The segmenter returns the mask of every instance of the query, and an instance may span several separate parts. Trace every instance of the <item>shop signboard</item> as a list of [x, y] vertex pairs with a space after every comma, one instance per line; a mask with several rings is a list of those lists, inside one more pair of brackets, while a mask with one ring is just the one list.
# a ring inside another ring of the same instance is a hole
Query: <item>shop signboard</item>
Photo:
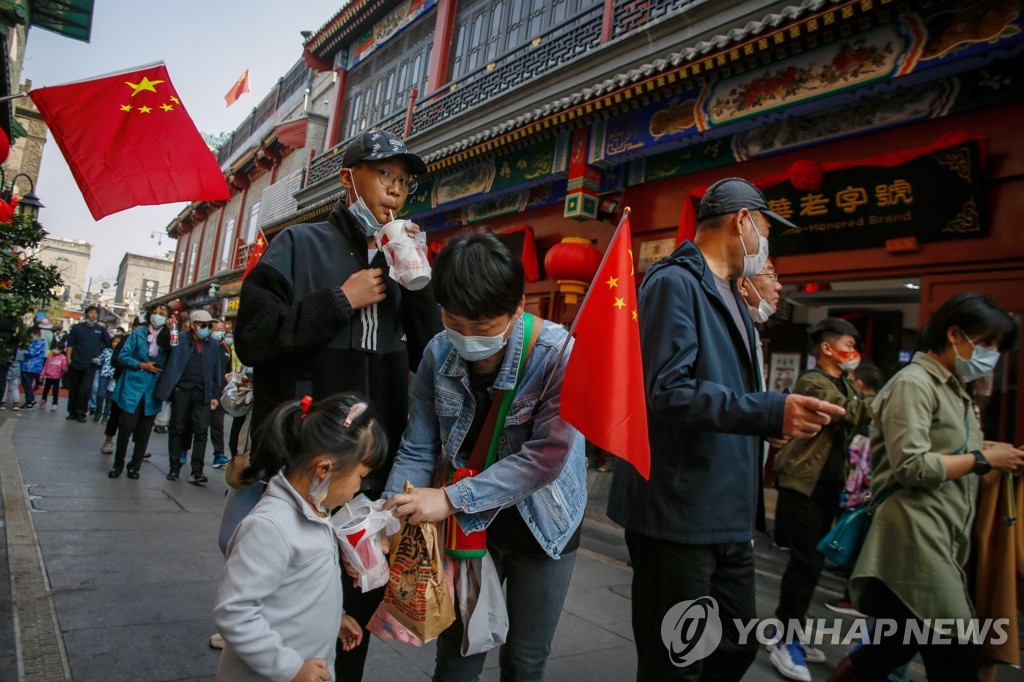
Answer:
[[882, 247], [891, 239], [913, 237], [922, 243], [987, 236], [988, 232], [977, 142], [968, 143], [921, 156], [896, 166], [857, 166], [825, 173], [820, 187], [811, 191], [797, 190], [788, 180], [763, 191], [771, 209], [798, 226], [790, 229], [775, 228], [771, 236], [771, 251], [775, 256]]

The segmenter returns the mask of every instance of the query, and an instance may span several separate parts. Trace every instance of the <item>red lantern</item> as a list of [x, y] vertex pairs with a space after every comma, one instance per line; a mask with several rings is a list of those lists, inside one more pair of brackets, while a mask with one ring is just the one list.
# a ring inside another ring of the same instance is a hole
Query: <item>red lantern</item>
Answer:
[[560, 290], [565, 296], [566, 303], [574, 306], [594, 277], [601, 263], [602, 254], [588, 239], [577, 237], [566, 237], [547, 252], [544, 261], [545, 269], [548, 275], [557, 280]]
[[8, 158], [10, 150], [10, 141], [5, 131], [0, 127], [0, 164], [4, 163]]

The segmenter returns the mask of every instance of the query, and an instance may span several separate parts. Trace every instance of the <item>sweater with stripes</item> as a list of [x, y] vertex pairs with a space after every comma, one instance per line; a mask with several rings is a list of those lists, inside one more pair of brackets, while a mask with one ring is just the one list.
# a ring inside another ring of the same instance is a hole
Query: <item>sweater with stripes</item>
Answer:
[[[408, 375], [417, 367], [427, 342], [442, 329], [439, 310], [430, 287], [414, 292], [400, 287], [390, 276], [382, 253], [374, 253], [372, 263], [363, 231], [347, 208], [339, 204], [325, 222], [295, 225], [277, 234], [243, 283], [235, 332], [236, 351], [242, 362], [254, 368], [253, 433], [279, 403], [311, 395], [315, 401], [345, 390], [367, 395], [390, 440], [388, 462], [366, 478], [365, 489], [382, 490], [407, 419]], [[354, 310], [340, 287], [352, 274], [371, 267], [382, 269], [386, 299], [361, 310]]]

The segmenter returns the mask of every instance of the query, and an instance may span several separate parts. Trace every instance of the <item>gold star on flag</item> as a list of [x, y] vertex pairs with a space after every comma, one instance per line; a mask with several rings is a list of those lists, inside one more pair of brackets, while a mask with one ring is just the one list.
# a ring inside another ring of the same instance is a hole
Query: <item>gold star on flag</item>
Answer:
[[170, 101], [176, 104], [180, 104], [180, 101], [173, 95], [169, 97]]
[[632, 310], [632, 317], [634, 321], [638, 320], [638, 314], [637, 310]]
[[624, 299], [625, 298], [616, 297], [616, 299], [614, 303], [613, 304], [616, 308], [620, 309], [626, 306]]
[[609, 287], [610, 289], [618, 287], [618, 278], [610, 277], [608, 281], [606, 283]]
[[146, 106], [142, 106], [138, 108], [138, 112], [147, 114], [151, 112], [152, 108]]
[[121, 111], [129, 112], [132, 108], [132, 106], [128, 104], [124, 105], [121, 105], [120, 108]]
[[161, 105], [161, 109], [166, 112], [169, 112], [173, 110], [173, 106], [165, 103], [165, 104]]
[[160, 80], [150, 81], [147, 77], [143, 77], [143, 79], [137, 83], [133, 83], [126, 81], [124, 83], [133, 89], [132, 97], [143, 91], [149, 91], [156, 92], [155, 86], [166, 81]]

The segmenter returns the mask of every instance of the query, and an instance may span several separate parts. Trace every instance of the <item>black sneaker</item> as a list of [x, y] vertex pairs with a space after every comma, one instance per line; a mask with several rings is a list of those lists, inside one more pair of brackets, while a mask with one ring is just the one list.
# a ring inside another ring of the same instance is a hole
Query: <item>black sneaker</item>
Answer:
[[138, 471], [132, 469], [128, 469], [126, 474], [127, 478], [135, 480], [139, 479], [140, 475]]
[[[108, 473], [108, 478], [118, 478], [122, 471], [120, 467], [114, 466]], [[131, 473], [129, 471], [129, 476]]]
[[179, 471], [176, 469], [171, 469], [166, 476], [167, 481], [177, 481], [179, 478]]
[[189, 477], [188, 482], [192, 484], [199, 485], [203, 484], [208, 482], [209, 478], [202, 473], [194, 473]]
[[166, 426], [158, 425], [154, 427], [154, 432], [160, 434], [164, 434], [168, 432], [168, 427]]

